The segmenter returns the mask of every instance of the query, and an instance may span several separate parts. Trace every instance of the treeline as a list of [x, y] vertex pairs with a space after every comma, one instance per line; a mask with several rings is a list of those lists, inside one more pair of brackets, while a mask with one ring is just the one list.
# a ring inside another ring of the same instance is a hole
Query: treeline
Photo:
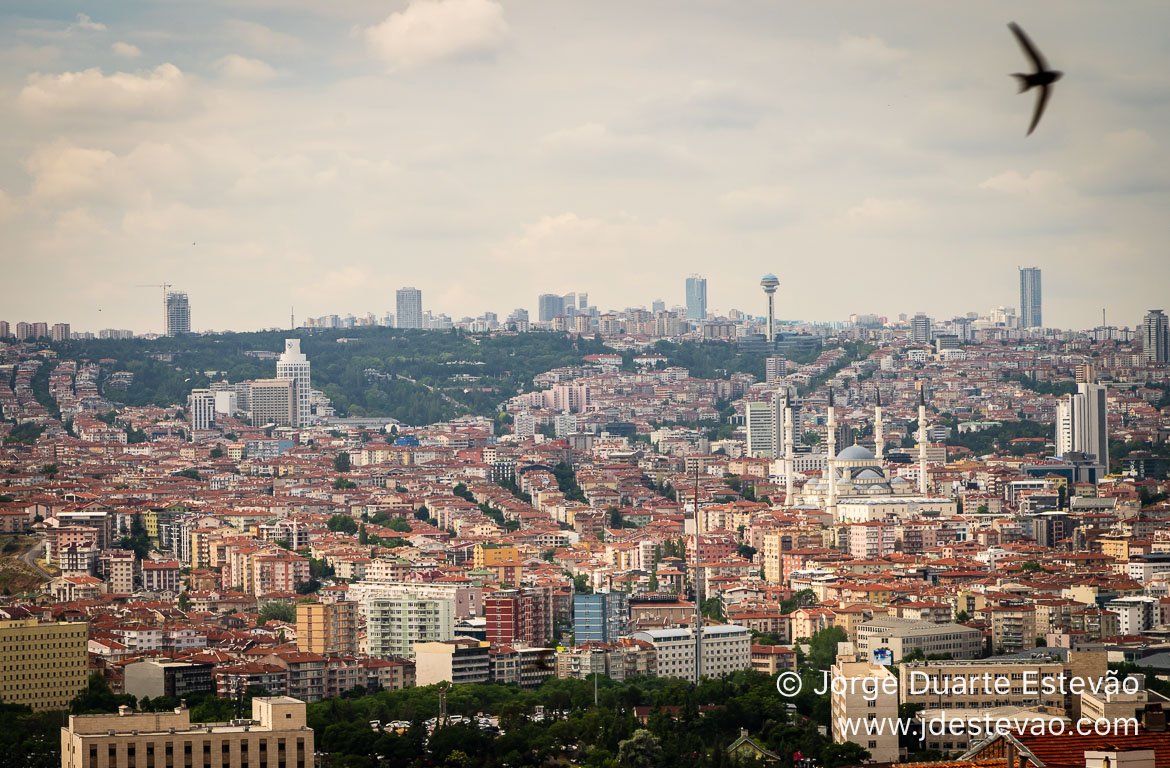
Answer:
[[[798, 699], [794, 710], [776, 691], [774, 678], [746, 670], [721, 680], [708, 680], [697, 687], [678, 679], [646, 678], [620, 683], [601, 678], [595, 707], [593, 681], [552, 679], [533, 691], [492, 684], [452, 686], [447, 694], [447, 714], [469, 717], [482, 713], [498, 716], [500, 733], [462, 723], [437, 728], [428, 740], [424, 721], [438, 716], [440, 691], [434, 686], [335, 699], [309, 705], [309, 723], [317, 732], [317, 748], [329, 755], [331, 768], [377, 768], [379, 757], [399, 766], [457, 765], [466, 768], [541, 766], [564, 763], [601, 768], [633, 766], [670, 766], [676, 768], [732, 765], [725, 749], [746, 729], [764, 747], [783, 756], [799, 751], [826, 768], [855, 764], [869, 755], [856, 744], [836, 745], [817, 731], [817, 721], [798, 711], [807, 707]], [[635, 707], [649, 707], [651, 712], [644, 723], [635, 716]], [[400, 732], [384, 727], [390, 720], [411, 724]], [[371, 728], [370, 721], [382, 723], [381, 728]]]
[[282, 352], [285, 338], [300, 338], [302, 350], [312, 362], [312, 384], [330, 397], [339, 414], [357, 416], [387, 416], [409, 424], [432, 423], [466, 413], [494, 416], [499, 403], [530, 384], [534, 375], [556, 367], [580, 364], [582, 356], [606, 351], [600, 339], [541, 332], [502, 336], [475, 336], [458, 331], [420, 331], [379, 328], [358, 328], [341, 330], [234, 333], [145, 339], [70, 341], [52, 345], [63, 358], [84, 360], [115, 359], [113, 370], [133, 373], [133, 381], [125, 390], [109, 386], [108, 370], [104, 368], [103, 393], [111, 400], [129, 405], [185, 405], [189, 391], [222, 378], [232, 382], [275, 376], [275, 360], [258, 360], [247, 352]]
[[969, 448], [976, 456], [989, 454], [997, 450], [1020, 455], [1037, 452], [1037, 444], [1031, 443], [1012, 445], [1011, 440], [1018, 438], [1041, 438], [1054, 439], [1054, 425], [1031, 421], [1023, 420], [1014, 422], [1005, 422], [1000, 426], [960, 434], [956, 430], [946, 441], [946, 445], [963, 446]]

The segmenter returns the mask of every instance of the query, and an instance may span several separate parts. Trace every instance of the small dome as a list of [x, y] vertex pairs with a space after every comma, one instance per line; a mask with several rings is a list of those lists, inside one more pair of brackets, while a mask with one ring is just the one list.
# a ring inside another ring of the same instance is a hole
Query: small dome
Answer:
[[840, 451], [836, 457], [837, 460], [873, 460], [875, 457], [873, 453], [861, 445], [854, 444]]
[[875, 469], [867, 467], [863, 469], [856, 475], [856, 479], [863, 480], [883, 480], [885, 479], [883, 475]]

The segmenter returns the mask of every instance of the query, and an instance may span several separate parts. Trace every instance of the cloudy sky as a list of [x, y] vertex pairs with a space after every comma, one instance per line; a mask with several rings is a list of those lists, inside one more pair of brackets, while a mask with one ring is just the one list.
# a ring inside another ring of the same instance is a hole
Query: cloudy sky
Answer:
[[[136, 286], [169, 282], [190, 293], [195, 330], [284, 326], [290, 316], [393, 311], [393, 289], [411, 284], [424, 290], [424, 307], [457, 316], [535, 306], [537, 293], [585, 290], [602, 309], [683, 301], [683, 280], [692, 271], [707, 275], [711, 308], [762, 310], [759, 275], [778, 274], [780, 317], [831, 321], [855, 312], [898, 313], [923, 310], [940, 317], [1018, 303], [1018, 264], [1043, 268], [1046, 324], [1090, 328], [1106, 307], [1111, 324], [1135, 324], [1145, 309], [1169, 304], [1170, 161], [1170, 4], [1163, 1], [1108, 3], [779, 2], [772, 0], [207, 0], [199, 3], [6, 1], [0, 7], [0, 319], [73, 323], [74, 329], [160, 330], [160, 291]], [[1035, 135], [1025, 138], [1034, 96], [1018, 94], [1008, 74], [1027, 67], [1005, 24], [1014, 19], [1028, 31], [1054, 67], [1066, 72]]]

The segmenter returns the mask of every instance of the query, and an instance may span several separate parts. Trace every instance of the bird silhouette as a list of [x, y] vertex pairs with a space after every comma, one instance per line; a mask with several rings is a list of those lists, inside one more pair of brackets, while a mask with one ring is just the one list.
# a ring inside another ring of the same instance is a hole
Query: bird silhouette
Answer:
[[1013, 77], [1019, 79], [1020, 94], [1035, 87], [1040, 88], [1031, 124], [1026, 135], [1031, 135], [1037, 126], [1046, 107], [1054, 83], [1062, 78], [1063, 72], [1049, 69], [1045, 59], [1022, 29], [1016, 23], [1012, 22], [1008, 25], [1026, 56], [1030, 59], [1035, 69], [1033, 73], [1013, 73]]

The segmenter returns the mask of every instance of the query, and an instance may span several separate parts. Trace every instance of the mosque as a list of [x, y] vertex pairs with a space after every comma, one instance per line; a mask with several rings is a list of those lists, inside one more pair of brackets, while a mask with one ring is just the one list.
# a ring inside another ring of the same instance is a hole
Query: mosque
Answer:
[[786, 489], [790, 507], [813, 507], [827, 510], [838, 523], [869, 522], [879, 520], [948, 516], [956, 514], [958, 505], [951, 499], [929, 495], [926, 450], [926, 411], [924, 394], [920, 393], [918, 414], [919, 476], [917, 485], [907, 478], [888, 473], [884, 465], [884, 433], [880, 397], [875, 409], [874, 433], [876, 453], [858, 444], [836, 451], [836, 409], [830, 389], [827, 424], [826, 467], [819, 477], [809, 478], [799, 490], [795, 486], [795, 465], [791, 431], [791, 402], [785, 401], [785, 423], [790, 427], [785, 437], [785, 453], [781, 461], [784, 467]]

